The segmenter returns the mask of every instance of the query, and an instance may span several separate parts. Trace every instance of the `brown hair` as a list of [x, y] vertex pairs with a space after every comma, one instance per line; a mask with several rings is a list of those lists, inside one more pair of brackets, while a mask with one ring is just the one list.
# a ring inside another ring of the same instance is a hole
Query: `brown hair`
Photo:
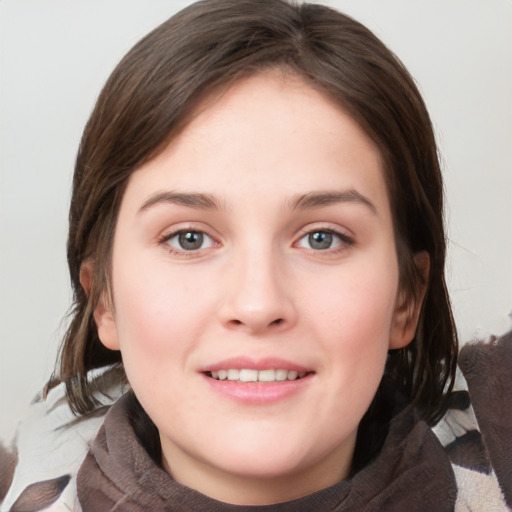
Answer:
[[[93, 409], [96, 402], [86, 374], [89, 370], [117, 362], [122, 367], [120, 353], [107, 350], [98, 339], [93, 313], [101, 294], [109, 289], [111, 252], [117, 216], [125, 187], [132, 172], [157, 155], [184, 124], [196, 102], [217, 87], [269, 68], [290, 70], [321, 91], [352, 115], [377, 145], [383, 158], [394, 223], [402, 294], [410, 302], [416, 300], [421, 279], [413, 260], [413, 253], [426, 250], [430, 257], [429, 283], [415, 339], [404, 349], [390, 352], [385, 373], [408, 401], [416, 404], [426, 420], [434, 423], [443, 412], [446, 389], [451, 389], [456, 367], [457, 339], [444, 277], [446, 244], [443, 223], [443, 188], [435, 138], [427, 110], [414, 82], [400, 61], [363, 25], [328, 7], [311, 4], [291, 4], [281, 0], [206, 0], [187, 7], [147, 35], [123, 58], [106, 83], [84, 132], [76, 162], [69, 219], [68, 260], [74, 294], [71, 322], [62, 345], [59, 377], [66, 382], [68, 399], [74, 412], [85, 413]], [[90, 293], [86, 294], [80, 283], [80, 269], [85, 260], [93, 265], [93, 280]]]

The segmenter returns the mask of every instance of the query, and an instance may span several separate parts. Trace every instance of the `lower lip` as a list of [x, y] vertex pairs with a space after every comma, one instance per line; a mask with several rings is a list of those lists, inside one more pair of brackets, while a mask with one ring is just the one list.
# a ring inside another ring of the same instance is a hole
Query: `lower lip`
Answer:
[[291, 381], [279, 381], [267, 383], [257, 382], [253, 382], [241, 383], [236, 381], [218, 380], [209, 377], [203, 373], [204, 377], [211, 388], [216, 392], [226, 397], [245, 404], [262, 405], [271, 403], [283, 400], [303, 390], [308, 386], [312, 379], [314, 374], [309, 374], [302, 378]]

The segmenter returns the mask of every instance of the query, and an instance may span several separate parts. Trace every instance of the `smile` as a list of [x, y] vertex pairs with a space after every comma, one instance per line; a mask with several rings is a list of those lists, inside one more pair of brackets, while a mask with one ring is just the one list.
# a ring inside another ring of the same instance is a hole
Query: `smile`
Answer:
[[303, 378], [308, 372], [298, 372], [294, 370], [278, 369], [267, 369], [263, 370], [249, 369], [220, 369], [222, 370], [207, 372], [207, 375], [213, 379], [223, 381], [233, 381], [242, 383], [253, 382], [266, 382], [271, 383], [275, 382], [292, 381]]
[[205, 381], [209, 386], [211, 390], [227, 399], [246, 405], [251, 405], [261, 406], [275, 403], [293, 396], [310, 388], [315, 379], [316, 371], [301, 371], [278, 368], [266, 368], [262, 370], [251, 368], [228, 368], [204, 371], [202, 374]]

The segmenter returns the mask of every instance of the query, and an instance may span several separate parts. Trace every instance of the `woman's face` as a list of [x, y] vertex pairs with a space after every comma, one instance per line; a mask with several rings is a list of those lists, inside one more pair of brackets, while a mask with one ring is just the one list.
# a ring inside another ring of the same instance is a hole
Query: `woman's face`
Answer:
[[415, 327], [398, 301], [398, 267], [390, 208], [379, 151], [354, 121], [328, 99], [295, 76], [268, 72], [237, 82], [224, 93], [203, 103], [188, 126], [159, 156], [137, 170], [130, 178], [121, 206], [114, 241], [112, 266], [113, 310], [101, 303], [95, 314], [101, 341], [111, 349], [120, 349], [128, 378], [141, 404], [159, 429], [165, 468], [180, 482], [218, 499], [233, 503], [262, 504], [292, 499], [330, 485], [348, 476], [358, 425], [373, 398], [382, 376], [388, 349], [404, 346], [412, 339]]

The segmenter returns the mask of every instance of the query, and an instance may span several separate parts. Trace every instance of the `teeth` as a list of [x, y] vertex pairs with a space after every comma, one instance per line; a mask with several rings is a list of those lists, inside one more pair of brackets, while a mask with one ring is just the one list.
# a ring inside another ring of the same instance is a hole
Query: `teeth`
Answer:
[[283, 381], [287, 379], [287, 374], [289, 373], [285, 370], [281, 369], [277, 370], [276, 371], [276, 380], [279, 381]]
[[261, 382], [272, 382], [276, 380], [276, 371], [272, 369], [268, 370], [262, 370], [258, 372], [258, 380]]
[[230, 369], [228, 370], [227, 371], [227, 380], [234, 381], [238, 381], [240, 372], [238, 369]]
[[295, 380], [297, 378], [298, 374], [298, 372], [294, 371], [289, 371], [287, 377], [288, 380]]
[[239, 380], [242, 382], [254, 382], [258, 381], [258, 370], [242, 369], [239, 372]]
[[226, 370], [210, 371], [212, 379], [245, 382], [270, 382], [291, 380], [295, 380], [298, 378], [303, 378], [306, 374], [306, 372], [289, 371], [284, 369], [274, 369], [260, 370], [260, 371], [252, 369], [230, 369]]

